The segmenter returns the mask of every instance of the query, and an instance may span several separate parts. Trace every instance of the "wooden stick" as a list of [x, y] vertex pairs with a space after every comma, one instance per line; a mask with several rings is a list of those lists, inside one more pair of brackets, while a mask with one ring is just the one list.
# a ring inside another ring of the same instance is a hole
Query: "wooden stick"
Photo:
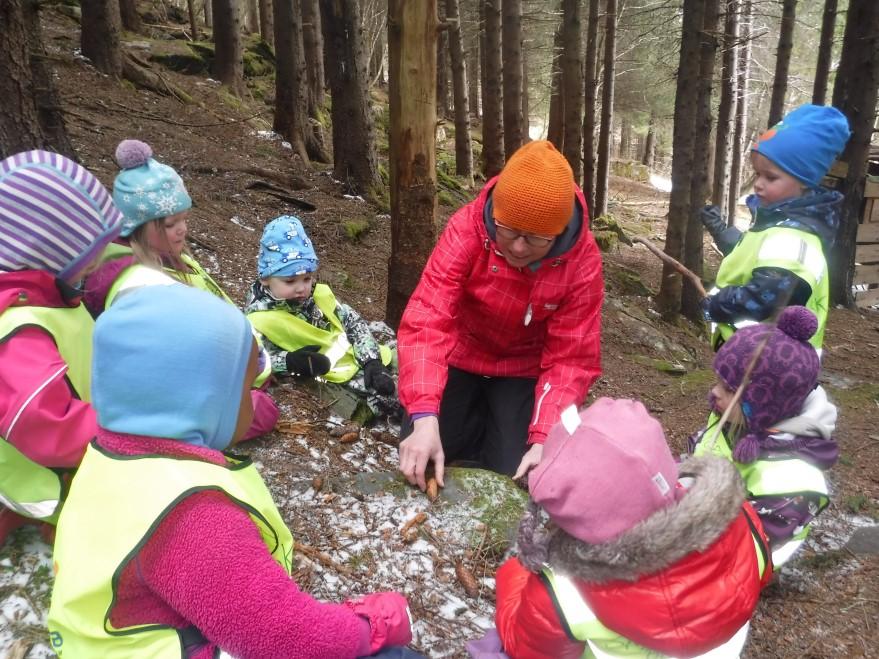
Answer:
[[704, 298], [708, 296], [705, 290], [700, 277], [677, 260], [662, 251], [645, 238], [637, 236], [632, 238], [632, 242], [642, 243], [652, 253], [665, 263], [684, 276], [688, 278], [699, 293]]

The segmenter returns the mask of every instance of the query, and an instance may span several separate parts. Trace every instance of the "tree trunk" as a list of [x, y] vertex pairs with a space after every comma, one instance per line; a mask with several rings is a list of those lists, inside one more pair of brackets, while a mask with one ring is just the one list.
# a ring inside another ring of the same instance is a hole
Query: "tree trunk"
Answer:
[[724, 47], [722, 56], [721, 95], [719, 104], [715, 146], [712, 203], [720, 208], [722, 217], [728, 216], [728, 204], [730, 180], [730, 161], [732, 141], [734, 134], [737, 75], [739, 30], [738, 25], [739, 0], [725, 0], [724, 34]]
[[301, 8], [303, 32], [303, 41], [305, 56], [308, 89], [309, 115], [313, 116], [324, 106], [325, 85], [324, 52], [320, 13], [317, 0], [301, 0]]
[[303, 83], [305, 78], [304, 63], [301, 59], [299, 43], [301, 36], [300, 22], [301, 17], [293, 0], [273, 0], [273, 16], [277, 19], [274, 23], [274, 34], [276, 61], [275, 90], [275, 108], [273, 129], [291, 144], [295, 153], [300, 156], [304, 164], [310, 164], [305, 144], [307, 109], [307, 100]]
[[655, 153], [655, 129], [656, 119], [655, 115], [651, 111], [648, 127], [648, 129], [644, 143], [643, 155], [641, 161], [643, 165], [649, 168], [653, 168]]
[[458, 0], [445, 0], [446, 18], [450, 25], [448, 31], [449, 49], [451, 58], [454, 100], [456, 174], [467, 178], [472, 185], [473, 166], [472, 159], [472, 148], [470, 132], [468, 90], [467, 85], [465, 59], [460, 23]]
[[781, 120], [784, 114], [784, 108], [793, 42], [793, 36], [795, 24], [797, 0], [783, 0], [783, 7], [778, 42], [776, 62], [769, 113], [768, 126], [773, 126]]
[[604, 48], [604, 64], [601, 115], [601, 123], [599, 131], [595, 193], [595, 206], [592, 210], [596, 218], [607, 213], [607, 202], [610, 156], [610, 149], [612, 137], [615, 64], [616, 29], [617, 21], [617, 0], [606, 0], [606, 6]]
[[212, 0], [203, 0], [203, 7], [205, 22], [206, 27], [211, 28], [213, 27], [213, 9]]
[[728, 225], [733, 226], [740, 194], [741, 177], [748, 121], [748, 87], [750, 72], [751, 44], [751, 35], [753, 12], [752, 0], [742, 0], [739, 32], [742, 40], [739, 49], [738, 57], [735, 112], [735, 127], [732, 145], [728, 207]]
[[504, 166], [502, 100], [503, 96], [501, 50], [501, 17], [500, 0], [480, 0], [483, 25], [481, 50], [484, 60], [481, 82], [482, 89], [483, 131], [483, 147], [482, 152], [484, 177], [488, 179], [498, 174]]
[[385, 29], [381, 29], [378, 33], [371, 50], [369, 61], [369, 79], [375, 84], [384, 84], [384, 68], [385, 46]]
[[274, 17], [272, 4], [273, 0], [259, 0], [259, 16], [260, 34], [263, 40], [270, 45], [274, 46]]
[[[665, 253], [681, 261], [689, 218], [694, 151], [693, 127], [696, 126], [699, 89], [701, 34], [705, 12], [705, 0], [683, 0], [682, 33], [676, 86], [673, 134], [672, 188], [669, 199], [668, 223], [666, 232]], [[681, 308], [682, 277], [676, 270], [664, 264], [659, 292], [657, 296], [657, 306], [665, 319], [676, 320]]]
[[81, 0], [81, 46], [82, 54], [89, 59], [98, 71], [115, 78], [121, 78], [122, 72], [122, 55], [120, 45], [121, 17], [118, 0]]
[[522, 134], [522, 143], [530, 142], [530, 132], [529, 91], [528, 62], [524, 47], [524, 40], [520, 42], [520, 47], [522, 70], [521, 116]]
[[820, 41], [813, 90], [812, 103], [816, 105], [825, 105], [826, 91], [832, 56], [837, 8], [837, 0], [825, 0]]
[[39, 3], [34, 0], [4, 0], [0, 5], [0, 24], [2, 28], [3, 46], [0, 50], [0, 98], [4, 99], [5, 110], [0, 113], [0, 158], [5, 158], [19, 152], [34, 149], [47, 149], [75, 159], [75, 154], [66, 132], [53, 80], [43, 58], [44, 50], [38, 14]]
[[596, 122], [597, 88], [596, 69], [598, 49], [599, 0], [589, 0], [589, 13], [587, 25], [584, 90], [583, 159], [583, 183], [582, 187], [589, 211], [590, 219], [594, 216], [595, 188], [595, 130]]
[[386, 320], [391, 327], [397, 329], [405, 307], [420, 278], [423, 268], [435, 244], [438, 232], [436, 219], [435, 84], [437, 24], [436, 1], [389, 0], [388, 31], [389, 67], [390, 141], [389, 157], [392, 243], [388, 271], [388, 290]]
[[620, 141], [618, 151], [618, 157], [622, 160], [626, 160], [630, 159], [632, 130], [631, 124], [626, 116], [620, 116]]
[[193, 41], [199, 41], [199, 33], [197, 15], [195, 5], [195, 0], [187, 0], [187, 7], [190, 25], [190, 28]]
[[259, 19], [259, 0], [246, 0], [246, 28], [248, 33], [252, 34], [256, 34], [260, 32]]
[[[437, 35], [437, 65], [436, 69], [437, 101], [437, 113], [439, 118], [448, 118], [453, 116], [451, 105], [451, 98], [449, 82], [449, 64], [448, 31], [443, 27]], [[439, 2], [439, 9], [438, 16], [442, 27], [445, 23], [444, 2]]]
[[[468, 96], [469, 109], [471, 117], [478, 120], [481, 116], [479, 98], [480, 70], [481, 53], [478, 27], [478, 19], [474, 22], [471, 16], [465, 16], [462, 8], [460, 8], [462, 16], [464, 40], [466, 47], [465, 59], [467, 68]], [[472, 27], [475, 22], [476, 28]]]
[[240, 33], [240, 18], [238, 8], [238, 0], [212, 0], [213, 6], [215, 57], [213, 67], [213, 74], [221, 82], [227, 86], [233, 94], [241, 96], [244, 87], [243, 76], [242, 47]]
[[[717, 36], [719, 0], [705, 0], [703, 26], [700, 42], [700, 65], [696, 122], [693, 126], [693, 160], [690, 205], [686, 217], [687, 225], [683, 264], [700, 277], [703, 273], [703, 242], [704, 230], [697, 212], [711, 196], [710, 169], [709, 162], [712, 127], [711, 100], [718, 41]], [[702, 320], [701, 302], [703, 298], [690, 280], [686, 279], [683, 284], [681, 310], [686, 317], [697, 322]]]
[[831, 304], [841, 304], [851, 307], [854, 303], [852, 291], [858, 223], [864, 195], [864, 176], [876, 114], [879, 85], [879, 4], [874, 0], [850, 0], [840, 61], [833, 92], [832, 105], [842, 111], [848, 119], [852, 135], [840, 159], [848, 164], [848, 173], [841, 189], [845, 196], [840, 226], [829, 260]]
[[326, 72], [332, 96], [333, 152], [335, 179], [346, 182], [352, 193], [376, 195], [380, 184], [376, 157], [368, 83], [367, 58], [361, 23], [360, 5], [358, 0], [320, 0], [321, 20], [326, 52], [334, 54], [325, 60]]
[[562, 36], [563, 26], [561, 22], [554, 34], [552, 58], [550, 69], [551, 80], [550, 87], [550, 99], [547, 132], [547, 138], [561, 153], [564, 148], [565, 121], [564, 106], [564, 81], [564, 72], [562, 68], [563, 50]]
[[582, 30], [581, 19], [580, 0], [563, 0], [563, 66], [565, 73], [563, 78], [564, 90], [564, 154], [572, 169], [575, 182], [581, 179], [582, 138], [583, 131], [583, 103], [582, 98], [583, 84]]
[[522, 88], [521, 15], [521, 0], [503, 0], [502, 12], [503, 102], [503, 140], [505, 157], [507, 161], [511, 156], [524, 142], [522, 106]]
[[122, 27], [127, 31], [135, 33], [143, 33], [143, 23], [137, 9], [137, 5], [136, 0], [119, 0], [121, 23]]

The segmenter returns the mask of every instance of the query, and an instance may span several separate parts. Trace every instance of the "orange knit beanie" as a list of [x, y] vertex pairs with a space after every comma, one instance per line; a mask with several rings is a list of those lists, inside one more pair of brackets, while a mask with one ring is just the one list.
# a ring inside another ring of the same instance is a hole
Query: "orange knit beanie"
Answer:
[[507, 226], [524, 232], [547, 236], [555, 236], [562, 233], [570, 220], [573, 211], [575, 198], [573, 173], [566, 159], [549, 141], [539, 140], [525, 144], [514, 153], [501, 172], [493, 191], [493, 213], [495, 220]]

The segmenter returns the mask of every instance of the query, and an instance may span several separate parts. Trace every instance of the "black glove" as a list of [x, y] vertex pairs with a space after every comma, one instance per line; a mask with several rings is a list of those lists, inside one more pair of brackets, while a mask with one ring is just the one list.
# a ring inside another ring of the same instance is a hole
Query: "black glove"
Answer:
[[288, 372], [292, 375], [306, 376], [313, 377], [326, 374], [330, 369], [331, 364], [329, 360], [326, 356], [319, 353], [319, 346], [315, 345], [309, 345], [294, 351], [286, 353], [286, 364]]
[[379, 359], [372, 359], [364, 364], [363, 368], [364, 372], [364, 382], [367, 388], [375, 391], [379, 394], [386, 396], [394, 395], [395, 389], [395, 384], [393, 378], [389, 372]]
[[702, 207], [699, 212], [699, 218], [701, 222], [715, 240], [727, 229], [727, 224], [725, 219], [721, 216], [719, 207], [712, 205]]

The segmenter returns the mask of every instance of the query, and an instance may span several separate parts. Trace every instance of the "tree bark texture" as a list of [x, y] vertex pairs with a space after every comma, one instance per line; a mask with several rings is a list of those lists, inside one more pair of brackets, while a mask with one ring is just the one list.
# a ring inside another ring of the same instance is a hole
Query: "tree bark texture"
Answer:
[[135, 33], [139, 33], [143, 32], [143, 22], [137, 10], [137, 5], [136, 0], [119, 0], [121, 23], [122, 27], [127, 31]]
[[502, 0], [502, 41], [503, 73], [503, 140], [505, 157], [507, 161], [511, 156], [524, 142], [525, 138], [523, 126], [522, 103], [523, 83], [522, 79], [521, 16], [521, 0]]
[[187, 7], [191, 34], [194, 41], [199, 40], [199, 29], [196, 9], [195, 4], [195, 0], [187, 0]]
[[617, 12], [617, 0], [607, 0], [606, 5], [604, 47], [604, 66], [602, 94], [601, 118], [599, 131], [595, 191], [595, 208], [590, 210], [598, 217], [607, 213], [607, 203], [611, 140], [612, 142], [613, 113]]
[[564, 154], [572, 169], [575, 181], [579, 181], [581, 177], [582, 139], [583, 131], [583, 85], [582, 28], [581, 19], [580, 0], [563, 0], [563, 62], [564, 74], [563, 78], [564, 90]]
[[484, 177], [488, 179], [498, 174], [504, 166], [503, 124], [502, 101], [503, 97], [501, 47], [502, 22], [501, 17], [501, 0], [480, 0], [484, 28], [482, 32], [483, 41], [481, 51], [484, 57], [484, 64], [481, 78], [483, 121], [483, 147], [482, 152]]
[[251, 34], [256, 34], [260, 32], [259, 19], [259, 0], [246, 0], [246, 21], [245, 21], [247, 32]]
[[655, 131], [656, 119], [655, 115], [651, 113], [648, 126], [648, 129], [644, 143], [643, 155], [641, 160], [642, 164], [649, 168], [653, 168], [655, 153]]
[[97, 70], [112, 77], [118, 78], [122, 77], [122, 55], [120, 45], [121, 17], [118, 0], [81, 0], [81, 46], [82, 54], [90, 60]]
[[466, 65], [459, 11], [458, 0], [445, 0], [446, 19], [449, 23], [448, 36], [453, 88], [455, 128], [455, 150], [456, 174], [468, 178], [472, 184], [473, 163], [472, 158], [472, 146], [470, 134], [469, 106]]
[[449, 118], [453, 116], [449, 79], [449, 61], [448, 32], [445, 22], [445, 13], [444, 2], [438, 1], [438, 15], [441, 27], [437, 36], [437, 66], [436, 70], [437, 100], [437, 113], [440, 118]]
[[305, 56], [308, 90], [309, 116], [316, 116], [317, 111], [323, 108], [325, 100], [325, 78], [323, 38], [318, 0], [301, 0], [301, 7], [303, 34], [303, 43]]
[[214, 25], [213, 33], [215, 48], [214, 68], [213, 73], [216, 78], [228, 87], [233, 94], [240, 95], [244, 89], [240, 18], [238, 0], [212, 0]]
[[272, 4], [273, 0], [259, 0], [259, 31], [263, 40], [270, 45], [274, 46], [274, 17]]
[[206, 27], [211, 28], [213, 27], [213, 7], [212, 0], [203, 0], [203, 7], [205, 22]]
[[273, 0], [274, 30], [275, 51], [276, 57], [274, 131], [283, 136], [293, 147], [294, 153], [298, 154], [305, 165], [309, 164], [305, 141], [307, 106], [306, 90], [304, 86], [305, 74], [300, 45], [301, 39], [301, 16], [294, 0]]
[[552, 57], [550, 69], [551, 80], [550, 87], [550, 99], [547, 132], [547, 138], [561, 153], [564, 148], [565, 119], [564, 108], [564, 72], [562, 67], [563, 51], [562, 32], [564, 26], [560, 23], [554, 34]]
[[793, 36], [795, 24], [797, 0], [784, 0], [783, 5], [781, 22], [780, 26], [775, 69], [769, 113], [768, 126], [773, 126], [781, 120], [784, 114], [784, 106], [788, 82], [791, 54], [793, 46]]
[[875, 122], [879, 89], [879, 3], [874, 0], [850, 0], [849, 4], [841, 57], [833, 92], [832, 105], [842, 111], [848, 119], [852, 135], [841, 157], [848, 165], [848, 173], [841, 190], [845, 196], [840, 227], [829, 259], [831, 303], [853, 306], [854, 302], [851, 288], [853, 280], [858, 223], [863, 200], [866, 164]]
[[522, 135], [523, 144], [530, 141], [530, 114], [529, 110], [530, 106], [529, 95], [529, 77], [528, 60], [524, 46], [524, 39], [520, 43], [520, 47], [522, 71], [521, 115]]
[[[693, 128], [696, 124], [699, 95], [700, 57], [700, 38], [704, 20], [705, 0], [683, 0], [682, 33], [676, 86], [673, 134], [672, 187], [669, 199], [668, 222], [664, 252], [675, 259], [682, 260], [690, 206], [694, 149]], [[681, 311], [682, 275], [664, 263], [657, 304], [662, 315], [669, 320], [675, 320]]]
[[[700, 38], [700, 67], [698, 83], [698, 97], [696, 122], [693, 127], [693, 161], [690, 206], [686, 216], [687, 224], [683, 264], [700, 277], [703, 273], [703, 242], [704, 230], [697, 212], [711, 196], [710, 171], [710, 147], [712, 127], [711, 101], [716, 57], [718, 45], [717, 34], [718, 11], [720, 0], [705, 0], [704, 7], [703, 28]], [[690, 279], [684, 279], [680, 311], [689, 319], [697, 322], [702, 320], [701, 302], [702, 298]]]
[[332, 96], [333, 148], [334, 174], [337, 179], [346, 183], [353, 193], [374, 195], [380, 185], [374, 141], [373, 124], [368, 87], [368, 66], [359, 0], [320, 0], [321, 21], [326, 52], [333, 55], [325, 59], [326, 73]]
[[736, 93], [739, 39], [738, 18], [739, 0], [725, 0], [721, 85], [721, 94], [718, 112], [715, 147], [713, 181], [712, 203], [720, 208], [722, 216], [727, 217], [730, 180], [730, 161], [732, 141], [734, 136]]
[[741, 4], [740, 27], [739, 31], [742, 41], [739, 47], [736, 92], [734, 135], [732, 142], [729, 194], [727, 206], [729, 210], [728, 223], [731, 227], [734, 222], [741, 186], [741, 177], [744, 161], [745, 144], [748, 121], [748, 91], [750, 71], [751, 43], [751, 35], [753, 12], [752, 0], [742, 0]]
[[816, 105], [825, 105], [826, 91], [831, 63], [838, 0], [825, 0], [823, 13], [821, 33], [812, 98], [812, 103]]
[[407, 302], [418, 282], [425, 264], [434, 246], [438, 233], [436, 218], [436, 165], [435, 142], [436, 104], [435, 93], [437, 21], [436, 1], [389, 0], [388, 34], [389, 58], [390, 147], [389, 152], [392, 242], [388, 271], [388, 291], [386, 320], [391, 327], [397, 329]]
[[44, 52], [38, 13], [39, 3], [35, 0], [4, 0], [0, 5], [0, 31], [3, 47], [0, 51], [0, 98], [4, 98], [4, 111], [0, 113], [0, 159], [22, 151], [36, 149], [47, 149], [74, 158], [75, 153], [67, 135], [51, 75], [41, 56]]
[[480, 70], [481, 57], [478, 16], [473, 16], [474, 5], [458, 6], [461, 19], [462, 33], [465, 46], [465, 59], [467, 71], [468, 99], [471, 117], [477, 119], [481, 117], [479, 98]]
[[584, 72], [584, 111], [583, 134], [583, 183], [582, 187], [589, 211], [590, 219], [594, 216], [595, 190], [595, 131], [596, 121], [597, 87], [596, 67], [598, 56], [598, 37], [600, 0], [589, 0], [589, 10], [586, 35], [586, 52]]

